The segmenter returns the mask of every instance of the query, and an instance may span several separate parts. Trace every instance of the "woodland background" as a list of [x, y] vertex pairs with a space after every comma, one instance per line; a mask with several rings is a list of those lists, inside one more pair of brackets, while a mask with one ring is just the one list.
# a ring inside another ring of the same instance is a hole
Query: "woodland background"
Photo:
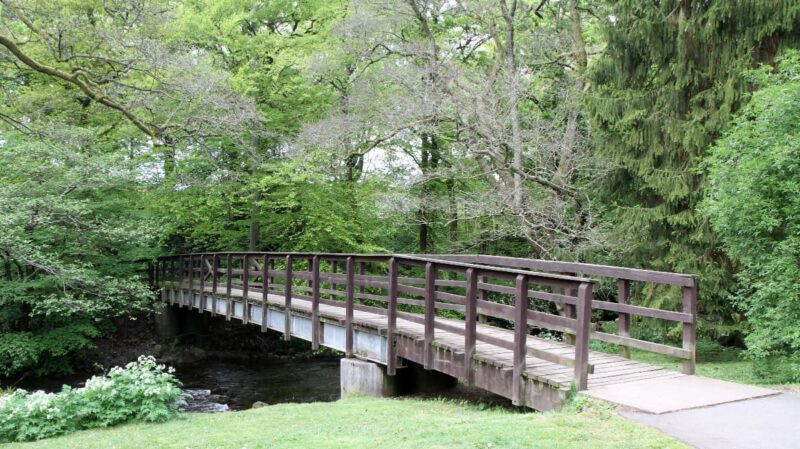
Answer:
[[[153, 308], [152, 294], [134, 272], [133, 260], [189, 251], [468, 252], [610, 264], [696, 274], [700, 280], [701, 337], [747, 347], [748, 357], [797, 361], [800, 344], [800, 59], [800, 3], [794, 0], [473, 0], [0, 0], [0, 377], [65, 372], [92, 347], [92, 339], [112, 331], [111, 318], [142, 314]], [[637, 291], [636, 303], [676, 309], [680, 293], [668, 290]], [[679, 329], [635, 325], [640, 338], [670, 342]], [[596, 293], [614, 297], [613, 285]]]

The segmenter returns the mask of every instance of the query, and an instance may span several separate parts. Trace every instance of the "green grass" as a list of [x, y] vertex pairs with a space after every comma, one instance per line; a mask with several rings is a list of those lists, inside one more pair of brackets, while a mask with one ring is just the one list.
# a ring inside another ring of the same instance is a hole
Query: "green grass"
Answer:
[[556, 413], [522, 413], [500, 409], [482, 410], [476, 406], [441, 400], [403, 399], [381, 399], [353, 397], [335, 403], [281, 404], [247, 411], [217, 414], [190, 414], [184, 418], [162, 424], [133, 424], [107, 429], [83, 431], [72, 435], [30, 443], [6, 445], [3, 449], [78, 449], [172, 448], [176, 449], [223, 448], [237, 449], [276, 448], [517, 448], [670, 449], [687, 447], [657, 431], [640, 426], [616, 416], [605, 407], [596, 405], [583, 411], [572, 409]]

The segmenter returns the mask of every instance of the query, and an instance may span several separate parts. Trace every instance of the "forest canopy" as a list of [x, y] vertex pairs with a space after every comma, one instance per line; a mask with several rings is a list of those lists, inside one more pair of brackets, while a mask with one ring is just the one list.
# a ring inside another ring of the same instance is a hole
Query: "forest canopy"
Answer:
[[[0, 359], [0, 376], [68, 371], [73, 360], [92, 347], [92, 339], [108, 331], [112, 318], [134, 316], [153, 309], [153, 295], [135, 271], [134, 260], [191, 251], [259, 250], [274, 251], [478, 253], [611, 264], [693, 274], [700, 278], [700, 334], [708, 338], [747, 345], [753, 357], [790, 356], [800, 348], [800, 311], [797, 188], [797, 61], [799, 2], [762, 0], [641, 2], [637, 0], [273, 0], [0, 0]], [[654, 289], [636, 297], [637, 304], [677, 308], [680, 292]], [[651, 328], [647, 334], [660, 342], [675, 338], [677, 328]]]

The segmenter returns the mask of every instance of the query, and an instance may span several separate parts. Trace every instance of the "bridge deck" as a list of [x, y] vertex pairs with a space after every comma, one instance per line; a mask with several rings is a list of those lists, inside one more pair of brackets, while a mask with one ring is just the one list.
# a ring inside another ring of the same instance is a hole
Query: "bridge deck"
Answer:
[[[589, 351], [589, 363], [594, 366], [594, 372], [589, 375], [588, 389], [658, 378], [668, 378], [685, 376], [680, 373], [606, 353]], [[573, 380], [573, 368], [547, 361], [527, 355], [524, 376], [529, 379], [547, 385], [554, 390], [567, 391]], [[476, 345], [475, 360], [505, 371], [513, 369], [513, 351], [480, 341]], [[356, 329], [360, 328], [379, 335], [386, 335], [387, 319], [384, 314], [355, 310], [353, 316], [353, 323]], [[572, 359], [575, 352], [574, 346], [561, 342], [529, 336], [526, 346]], [[433, 346], [463, 356], [464, 348], [464, 336], [436, 328]], [[396, 334], [417, 341], [424, 340], [424, 325], [397, 317]], [[341, 307], [324, 304], [319, 304], [319, 314], [322, 321], [343, 324], [345, 319], [344, 302]], [[510, 342], [514, 340], [514, 331], [478, 324], [479, 331]], [[292, 314], [311, 316], [311, 301], [293, 296], [291, 303]], [[239, 308], [243, 294], [242, 289], [232, 288], [230, 293], [234, 303], [230, 317], [242, 320], [243, 307]], [[268, 299], [270, 309], [285, 310], [285, 301], [283, 295], [269, 294]], [[248, 292], [248, 300], [251, 305], [260, 309], [263, 294], [257, 290]], [[436, 316], [436, 322], [464, 328], [465, 321], [450, 319]], [[217, 313], [224, 315], [226, 310], [226, 302], [222, 294], [217, 301]], [[260, 325], [260, 313], [256, 314], [251, 310], [248, 322]], [[199, 295], [192, 295], [191, 305], [199, 309]], [[206, 286], [207, 299], [211, 297], [212, 289]], [[334, 347], [322, 337], [321, 344]], [[193, 291], [199, 293], [199, 286], [196, 282]], [[208, 300], [207, 311], [212, 306]]]

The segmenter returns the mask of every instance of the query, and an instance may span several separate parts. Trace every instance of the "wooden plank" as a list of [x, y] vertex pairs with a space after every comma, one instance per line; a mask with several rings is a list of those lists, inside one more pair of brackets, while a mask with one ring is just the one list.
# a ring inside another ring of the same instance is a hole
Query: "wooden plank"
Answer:
[[211, 315], [216, 317], [217, 313], [217, 301], [218, 295], [219, 273], [219, 255], [215, 254], [214, 253], [212, 262], [213, 266], [212, 275], [212, 311]]
[[435, 307], [436, 293], [435, 282], [437, 274], [436, 266], [432, 262], [428, 262], [425, 266], [425, 308], [424, 361], [423, 365], [425, 369], [429, 370], [433, 368], [433, 361], [434, 351], [433, 347], [434, 331], [434, 324], [436, 313]]
[[[624, 305], [628, 304], [630, 293], [630, 281], [626, 279], [618, 279], [617, 283], [618, 293], [618, 300], [619, 304]], [[630, 319], [630, 314], [620, 311], [618, 319], [618, 334], [623, 337], [629, 337]], [[630, 349], [626, 346], [620, 346], [620, 356], [630, 359]]]
[[389, 262], [388, 283], [389, 281], [388, 296], [387, 335], [387, 375], [396, 375], [397, 356], [396, 355], [396, 338], [395, 334], [397, 323], [398, 269], [398, 264], [396, 258], [392, 257]]
[[694, 278], [690, 275], [666, 272], [629, 268], [582, 263], [564, 262], [544, 260], [482, 255], [440, 255], [436, 254], [429, 257], [461, 261], [467, 263], [490, 264], [504, 267], [523, 268], [554, 273], [572, 272], [586, 275], [599, 276], [662, 284], [684, 286], [694, 286]]
[[268, 330], [267, 322], [268, 316], [268, 299], [270, 278], [269, 271], [269, 255], [264, 255], [262, 266], [262, 293], [261, 297], [262, 301], [261, 328], [262, 333]]
[[524, 397], [522, 389], [523, 385], [522, 375], [525, 370], [528, 328], [527, 321], [528, 304], [527, 285], [527, 278], [523, 275], [518, 275], [516, 279], [515, 310], [514, 337], [514, 353], [512, 389], [512, 403], [515, 405], [524, 405]]
[[686, 359], [691, 358], [691, 351], [684, 349], [662, 344], [655, 343], [617, 335], [599, 332], [592, 332], [590, 337], [598, 340], [651, 352]]
[[206, 272], [207, 262], [205, 253], [200, 256], [200, 279], [199, 283], [200, 299], [200, 309], [201, 313], [204, 313], [206, 309], [206, 297], [205, 290]]
[[249, 308], [250, 310], [249, 297], [249, 273], [250, 255], [244, 255], [242, 263], [244, 268], [242, 275], [242, 291], [243, 301], [242, 324], [248, 324], [249, 322], [250, 315]]
[[695, 370], [696, 346], [696, 321], [697, 299], [698, 288], [696, 285], [683, 287], [683, 300], [682, 298], [683, 311], [691, 315], [692, 319], [690, 321], [683, 324], [683, 334], [682, 343], [683, 349], [689, 353], [687, 358], [682, 365], [682, 372], [685, 374], [694, 374]]
[[578, 323], [576, 330], [575, 345], [575, 356], [574, 379], [578, 391], [587, 389], [588, 385], [589, 364], [588, 359], [589, 352], [588, 348], [591, 314], [592, 289], [593, 285], [589, 283], [582, 283], [578, 289], [577, 317]]
[[[285, 310], [284, 317], [285, 317], [284, 324], [284, 329], [283, 336], [284, 340], [289, 341], [291, 338], [291, 315], [290, 311], [292, 304], [292, 286], [293, 276], [292, 269], [293, 259], [292, 255], [287, 255], [285, 258], [285, 266], [284, 303]], [[276, 276], [274, 272], [272, 276]]]
[[[593, 309], [612, 311], [627, 315], [631, 314], [644, 317], [648, 317], [667, 320], [677, 322], [690, 323], [693, 318], [691, 314], [682, 312], [669, 311], [644, 307], [627, 304], [593, 300], [592, 305]], [[627, 282], [623, 280], [621, 282]]]
[[466, 384], [471, 386], [475, 384], [475, 374], [473, 371], [473, 360], [476, 348], [477, 320], [477, 296], [478, 288], [477, 286], [478, 280], [476, 271], [472, 268], [468, 268], [466, 272], [466, 305], [465, 328], [465, 352], [464, 377]]
[[226, 317], [226, 321], [230, 321], [232, 315], [233, 309], [231, 290], [232, 290], [232, 254], [228, 253], [226, 257]]
[[312, 350], [318, 350], [320, 342], [320, 337], [321, 325], [319, 317], [320, 285], [320, 257], [316, 254], [312, 259], [311, 263], [313, 275], [312, 281], [312, 315], [311, 319], [312, 323], [312, 333], [311, 337], [312, 345]]
[[353, 343], [354, 345], [353, 324], [354, 296], [354, 258], [349, 256], [346, 260], [346, 274], [347, 278], [346, 287], [345, 310], [345, 330], [346, 334], [345, 349], [346, 358], [353, 357]]

